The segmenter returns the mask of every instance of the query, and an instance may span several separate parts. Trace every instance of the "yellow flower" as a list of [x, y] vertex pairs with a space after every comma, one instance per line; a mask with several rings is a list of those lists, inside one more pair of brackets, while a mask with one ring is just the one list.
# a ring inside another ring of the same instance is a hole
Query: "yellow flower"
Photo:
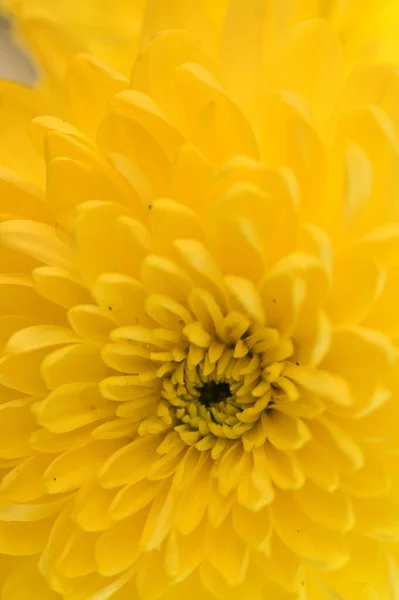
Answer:
[[[61, 41], [72, 33], [94, 53], [100, 47], [97, 28], [91, 37], [80, 1], [66, 20], [48, 2], [54, 23], [46, 19], [46, 37], [39, 22], [17, 16], [25, 36], [46, 70], [46, 86], [31, 90], [3, 82], [0, 119], [7, 136], [1, 147], [1, 226], [0, 363], [0, 577], [3, 600], [181, 600], [393, 600], [399, 594], [399, 493], [398, 378], [399, 300], [398, 148], [399, 54], [392, 3], [333, 2], [236, 0], [215, 2], [150, 1], [130, 80], [88, 53], [76, 55]], [[119, 2], [103, 58], [109, 57], [124, 31], [127, 2]], [[36, 147], [29, 146], [24, 123], [43, 109], [48, 115], [35, 118], [28, 129]], [[107, 23], [105, 13], [98, 11], [96, 23]], [[37, 10], [37, 2], [26, 2], [25, 10]]]

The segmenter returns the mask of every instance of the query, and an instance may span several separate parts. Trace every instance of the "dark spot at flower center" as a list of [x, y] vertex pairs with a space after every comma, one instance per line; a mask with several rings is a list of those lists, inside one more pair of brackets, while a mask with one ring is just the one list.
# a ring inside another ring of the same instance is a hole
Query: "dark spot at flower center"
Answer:
[[228, 384], [221, 382], [210, 381], [205, 383], [201, 388], [198, 388], [199, 394], [200, 394], [198, 399], [201, 404], [205, 406], [208, 406], [216, 404], [225, 400], [231, 396], [230, 388]]

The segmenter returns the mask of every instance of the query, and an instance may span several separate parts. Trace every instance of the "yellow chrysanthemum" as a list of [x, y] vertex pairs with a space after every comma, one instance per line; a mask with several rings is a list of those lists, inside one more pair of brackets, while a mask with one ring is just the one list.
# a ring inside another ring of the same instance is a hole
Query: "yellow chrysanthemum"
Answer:
[[[399, 233], [398, 208], [399, 54], [392, 3], [237, 0], [222, 2], [150, 1], [137, 38], [125, 11], [132, 3], [116, 1], [115, 22], [99, 10], [93, 35], [83, 14], [72, 12], [67, 23], [57, 12], [72, 3], [48, 3], [45, 38], [42, 23], [16, 12], [22, 33], [45, 70], [45, 86], [34, 90], [2, 82], [0, 120], [4, 134], [0, 152], [1, 229], [0, 358], [0, 578], [3, 600], [367, 600], [395, 600], [399, 593], [399, 364]], [[130, 79], [110, 69], [117, 39], [126, 41], [127, 30], [138, 49]], [[76, 54], [63, 41], [63, 31], [102, 55]], [[28, 128], [35, 145], [29, 146], [25, 123], [41, 111]], [[38, 10], [38, 2], [24, 2], [25, 10]], [[99, 44], [99, 30], [107, 32], [107, 43]]]

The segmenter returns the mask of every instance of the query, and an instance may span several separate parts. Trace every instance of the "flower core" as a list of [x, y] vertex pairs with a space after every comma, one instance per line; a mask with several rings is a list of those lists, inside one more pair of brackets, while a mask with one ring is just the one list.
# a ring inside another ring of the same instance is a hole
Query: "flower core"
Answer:
[[199, 391], [199, 403], [205, 406], [216, 405], [221, 402], [231, 397], [230, 387], [228, 383], [211, 381], [204, 384], [196, 390]]
[[[290, 339], [282, 339], [276, 329], [265, 327], [238, 310], [231, 311], [225, 316], [210, 294], [199, 291], [191, 297], [193, 315], [197, 309], [198, 319], [206, 317], [209, 327], [202, 325], [200, 320], [194, 321], [181, 305], [167, 298], [153, 297], [148, 304], [173, 310], [176, 314], [186, 316], [187, 324], [180, 318], [175, 329], [156, 329], [152, 331], [138, 327], [129, 329], [129, 342], [137, 353], [140, 347], [140, 340], [148, 340], [143, 346], [145, 358], [152, 362], [155, 368], [149, 367], [147, 376], [140, 374], [140, 378], [161, 380], [160, 395], [162, 399], [156, 406], [156, 413], [166, 426], [174, 428], [185, 442], [201, 450], [213, 448], [217, 440], [236, 440], [242, 437], [244, 445], [248, 450], [263, 445], [267, 437], [269, 425], [266, 410], [271, 405], [284, 410], [286, 402], [298, 400], [299, 394], [294, 383], [284, 376], [284, 370], [293, 364], [286, 360], [293, 354], [293, 345]], [[149, 422], [145, 420], [140, 424], [140, 431], [145, 431]], [[159, 430], [151, 418], [150, 430]], [[115, 340], [123, 334], [123, 329], [121, 334], [114, 333]], [[219, 442], [219, 453], [224, 446]], [[243, 283], [237, 278], [235, 284]]]

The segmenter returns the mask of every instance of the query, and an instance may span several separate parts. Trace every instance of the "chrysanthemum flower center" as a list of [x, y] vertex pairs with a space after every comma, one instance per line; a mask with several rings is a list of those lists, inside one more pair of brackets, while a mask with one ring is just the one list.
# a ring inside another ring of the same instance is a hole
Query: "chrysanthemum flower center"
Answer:
[[198, 389], [199, 393], [199, 401], [202, 405], [207, 406], [217, 405], [219, 403], [231, 397], [230, 388], [227, 382], [216, 382], [212, 381], [206, 383]]
[[[243, 315], [230, 313], [224, 320], [226, 328], [220, 327], [219, 333], [212, 335], [205, 331], [199, 322], [192, 323], [183, 328], [182, 335], [169, 345], [169, 351], [150, 353], [151, 359], [155, 362], [157, 375], [161, 380], [160, 394], [162, 398], [156, 409], [157, 418], [163, 422], [162, 428], [173, 428], [188, 445], [194, 445], [201, 450], [212, 448], [217, 440], [232, 441], [242, 438], [246, 447], [261, 445], [266, 438], [268, 426], [267, 419], [268, 407], [297, 400], [297, 389], [284, 375], [287, 360], [293, 353], [292, 341], [281, 339], [277, 331], [257, 325], [251, 326]], [[237, 323], [244, 324], [241, 328], [227, 327], [234, 318]], [[141, 426], [142, 431], [148, 431], [145, 421]], [[172, 341], [173, 334], [165, 336]]]

